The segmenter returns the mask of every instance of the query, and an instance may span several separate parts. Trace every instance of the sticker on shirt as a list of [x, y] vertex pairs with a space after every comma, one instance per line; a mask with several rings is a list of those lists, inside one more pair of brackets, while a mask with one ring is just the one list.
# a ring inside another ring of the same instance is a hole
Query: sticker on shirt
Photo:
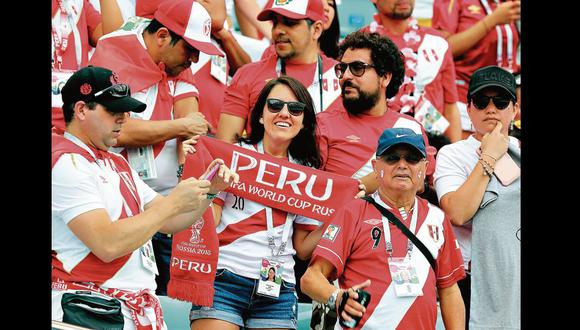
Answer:
[[157, 179], [157, 172], [154, 157], [153, 146], [143, 146], [145, 147], [133, 148], [128, 148], [127, 151], [129, 163], [131, 167], [137, 172], [142, 180]]
[[424, 126], [425, 131], [432, 133], [436, 135], [441, 135], [450, 125], [446, 118], [432, 105], [430, 101], [423, 97], [421, 102], [417, 105], [415, 113], [415, 119]]
[[260, 277], [257, 290], [258, 295], [264, 296], [276, 299], [279, 297], [282, 280], [282, 262], [275, 258], [263, 258], [262, 263], [260, 269]]
[[414, 266], [410, 262], [408, 258], [389, 258], [389, 268], [391, 273], [392, 281], [391, 285], [394, 285], [396, 296], [401, 297], [422, 296], [423, 294], [418, 276]]
[[154, 253], [151, 240], [149, 240], [146, 244], [141, 247], [140, 250], [142, 264], [146, 269], [150, 271], [156, 275], [159, 275]]
[[210, 74], [219, 81], [223, 84], [226, 85], [227, 79], [227, 74], [226, 67], [227, 61], [225, 57], [218, 56], [216, 55], [212, 55], [211, 57], [211, 61]]
[[337, 235], [340, 230], [340, 227], [335, 225], [332, 225], [332, 224], [328, 226], [324, 233], [322, 237], [323, 238], [332, 241], [333, 243]]

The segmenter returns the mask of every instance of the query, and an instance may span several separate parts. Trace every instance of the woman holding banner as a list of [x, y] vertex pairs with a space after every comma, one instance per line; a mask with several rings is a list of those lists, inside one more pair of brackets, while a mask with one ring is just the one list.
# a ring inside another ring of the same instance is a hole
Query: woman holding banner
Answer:
[[[192, 329], [212, 329], [265, 328], [297, 329], [297, 299], [295, 287], [294, 262], [293, 255], [308, 259], [322, 234], [322, 227], [318, 221], [269, 207], [257, 202], [222, 191], [214, 201], [214, 213], [220, 246], [217, 270], [214, 285], [215, 291], [212, 308], [193, 306], [190, 315]], [[251, 115], [251, 134], [246, 138], [240, 138], [238, 144], [243, 148], [287, 160], [292, 163], [318, 168], [322, 162], [315, 137], [316, 121], [313, 102], [306, 88], [298, 81], [290, 77], [282, 76], [267, 83], [260, 94]], [[281, 283], [264, 280], [270, 268], [276, 269], [277, 276], [281, 276]], [[191, 151], [193, 142], [184, 141], [184, 150]]]

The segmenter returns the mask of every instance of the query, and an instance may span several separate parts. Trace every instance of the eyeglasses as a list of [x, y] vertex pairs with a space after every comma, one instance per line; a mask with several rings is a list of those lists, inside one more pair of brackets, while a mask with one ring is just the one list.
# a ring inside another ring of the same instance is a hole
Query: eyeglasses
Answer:
[[508, 98], [501, 96], [492, 96], [478, 95], [480, 96], [473, 97], [472, 100], [474, 107], [479, 110], [483, 110], [486, 109], [491, 99], [498, 110], [503, 110], [507, 108], [512, 100]]
[[392, 165], [397, 164], [400, 160], [401, 159], [405, 159], [408, 164], [414, 165], [418, 163], [424, 159], [423, 157], [414, 153], [410, 153], [406, 155], [399, 154], [395, 153], [391, 153], [384, 156], [382, 158], [387, 164]]
[[125, 96], [130, 96], [130, 87], [126, 84], [115, 84], [111, 86], [100, 91], [95, 93], [94, 96], [96, 98], [107, 95], [118, 98], [127, 97]]
[[271, 113], [279, 113], [284, 107], [286, 104], [289, 113], [294, 116], [298, 116], [302, 115], [304, 111], [306, 106], [303, 102], [293, 101], [286, 102], [278, 99], [272, 98], [268, 98], [266, 102], [268, 109]]
[[354, 61], [350, 63], [347, 63], [341, 62], [335, 65], [334, 69], [337, 76], [340, 80], [342, 78], [348, 66], [349, 69], [350, 67], [350, 71], [355, 77], [360, 77], [364, 74], [367, 67], [375, 67], [374, 65], [365, 63], [360, 61]]

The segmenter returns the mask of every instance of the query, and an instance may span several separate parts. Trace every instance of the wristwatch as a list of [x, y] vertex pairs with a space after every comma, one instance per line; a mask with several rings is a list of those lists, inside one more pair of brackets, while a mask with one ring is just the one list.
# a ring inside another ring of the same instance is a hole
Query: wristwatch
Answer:
[[331, 295], [328, 299], [326, 303], [331, 311], [336, 311], [336, 302], [338, 293], [342, 290], [338, 289], [336, 289]]

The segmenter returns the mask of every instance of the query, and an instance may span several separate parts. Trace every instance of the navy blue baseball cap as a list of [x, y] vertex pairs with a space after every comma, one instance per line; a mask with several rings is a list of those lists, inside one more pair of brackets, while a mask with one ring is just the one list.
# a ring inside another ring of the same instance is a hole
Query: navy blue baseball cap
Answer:
[[406, 144], [414, 148], [426, 158], [426, 148], [421, 134], [416, 134], [412, 129], [406, 128], [390, 128], [385, 130], [384, 130], [382, 134], [379, 139], [376, 154], [376, 156], [380, 156], [384, 154], [388, 149], [396, 145], [402, 144]]

